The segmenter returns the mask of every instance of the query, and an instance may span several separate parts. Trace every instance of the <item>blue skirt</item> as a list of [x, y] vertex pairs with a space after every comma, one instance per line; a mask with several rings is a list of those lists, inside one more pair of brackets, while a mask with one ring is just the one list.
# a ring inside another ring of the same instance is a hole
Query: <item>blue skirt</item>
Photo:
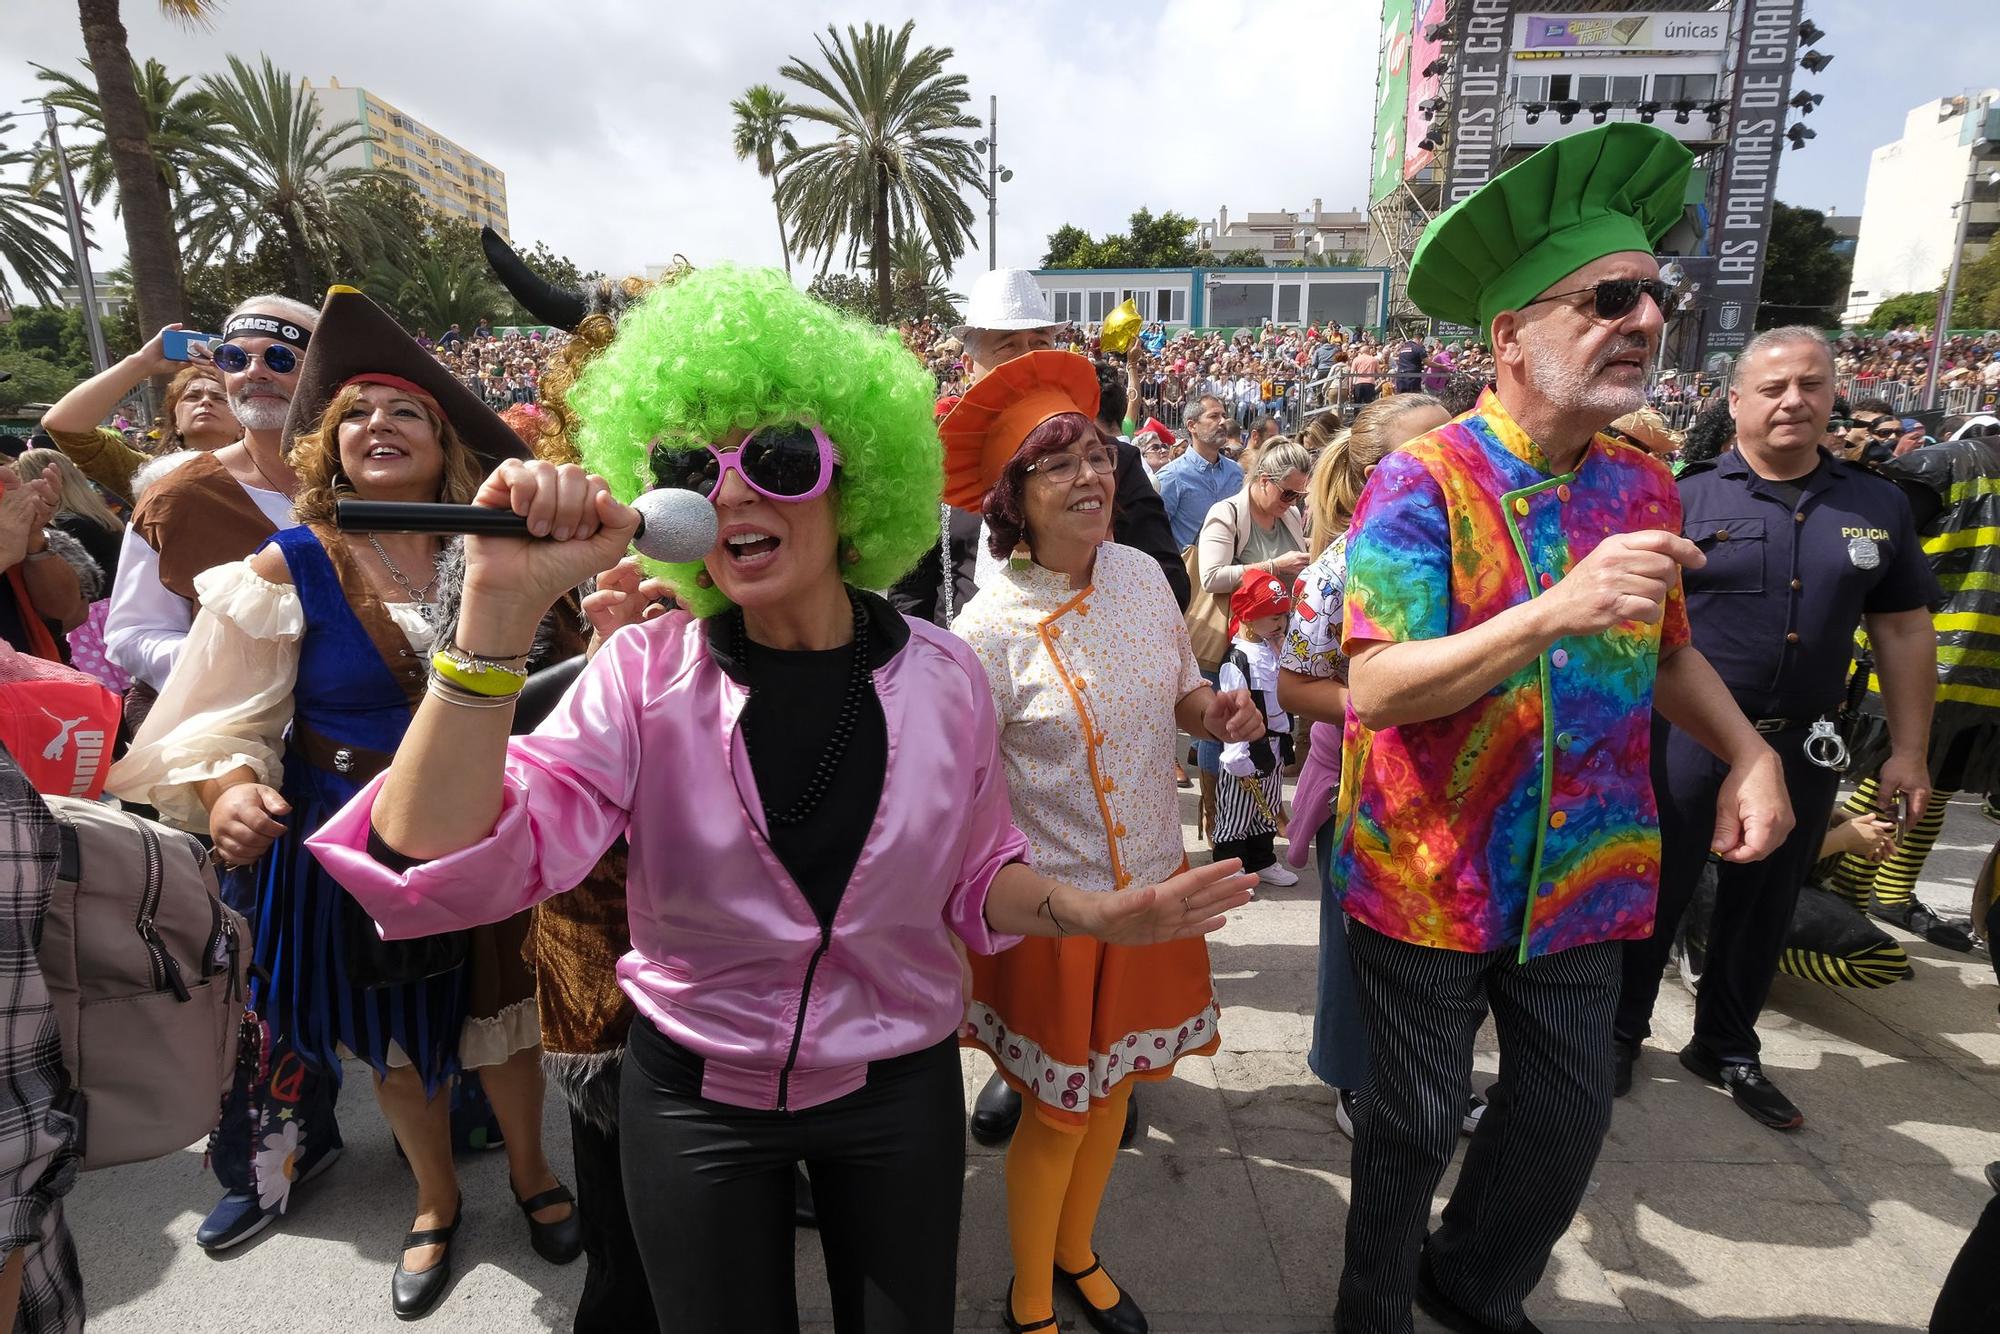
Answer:
[[282, 794], [292, 806], [286, 832], [256, 865], [227, 873], [224, 897], [251, 922], [256, 970], [251, 986], [251, 1003], [276, 1034], [289, 1042], [307, 1064], [339, 1076], [343, 1054], [352, 1054], [386, 1076], [392, 1042], [423, 1079], [427, 1090], [434, 1093], [459, 1067], [459, 1043], [469, 1004], [468, 967], [401, 986], [362, 989], [349, 981], [346, 963], [346, 914], [360, 910], [303, 845], [306, 837], [324, 824], [359, 788], [345, 777], [305, 766], [295, 749], [288, 754]]

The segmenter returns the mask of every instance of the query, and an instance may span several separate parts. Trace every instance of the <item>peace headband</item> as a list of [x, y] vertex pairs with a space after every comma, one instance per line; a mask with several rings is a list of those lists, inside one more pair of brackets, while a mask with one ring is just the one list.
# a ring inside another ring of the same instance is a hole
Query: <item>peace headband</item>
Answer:
[[290, 320], [266, 314], [245, 313], [228, 320], [223, 327], [223, 342], [245, 335], [267, 337], [301, 350], [306, 348], [310, 337], [309, 332]]

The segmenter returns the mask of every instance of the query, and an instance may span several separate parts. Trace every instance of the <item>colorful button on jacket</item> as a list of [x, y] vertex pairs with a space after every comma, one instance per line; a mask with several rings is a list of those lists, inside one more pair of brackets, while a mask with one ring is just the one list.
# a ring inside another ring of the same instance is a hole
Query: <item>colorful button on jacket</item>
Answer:
[[[1370, 732], [1348, 715], [1334, 868], [1348, 914], [1377, 931], [1411, 943], [1471, 952], [1516, 948], [1523, 959], [1587, 943], [1647, 937], [1653, 927], [1660, 829], [1649, 773], [1652, 688], [1659, 659], [1690, 642], [1685, 603], [1677, 585], [1660, 623], [1626, 622], [1595, 636], [1564, 639], [1467, 708], [1446, 717]], [[1680, 532], [1681, 506], [1671, 473], [1644, 452], [1600, 434], [1572, 474], [1552, 474], [1541, 451], [1488, 390], [1473, 411], [1384, 458], [1361, 498], [1349, 537], [1345, 643], [1349, 654], [1371, 642], [1429, 639], [1461, 632], [1539, 595], [1610, 535], [1652, 528]]]

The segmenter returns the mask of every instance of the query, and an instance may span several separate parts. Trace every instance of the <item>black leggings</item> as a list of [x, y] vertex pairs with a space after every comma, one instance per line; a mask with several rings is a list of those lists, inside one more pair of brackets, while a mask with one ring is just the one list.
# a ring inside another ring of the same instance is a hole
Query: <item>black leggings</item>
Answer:
[[918, 1052], [872, 1064], [865, 1086], [829, 1103], [795, 1112], [746, 1109], [703, 1099], [687, 1090], [699, 1087], [699, 1060], [640, 1017], [633, 1024], [621, 1087], [620, 1132], [627, 1205], [655, 1302], [677, 1334], [794, 1334], [799, 1322], [794, 1276], [794, 1163], [804, 1162], [812, 1184], [836, 1328], [842, 1334], [929, 1334], [954, 1328], [956, 1269], [965, 1154], [962, 1081], [955, 1037]]

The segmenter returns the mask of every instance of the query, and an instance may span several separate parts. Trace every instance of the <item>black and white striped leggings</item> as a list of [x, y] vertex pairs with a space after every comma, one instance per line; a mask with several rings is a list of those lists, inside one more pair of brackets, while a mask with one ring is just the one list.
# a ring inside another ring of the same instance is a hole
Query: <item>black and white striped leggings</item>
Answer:
[[[1356, 1106], [1353, 1185], [1335, 1327], [1343, 1334], [1410, 1334], [1420, 1246], [1428, 1252], [1434, 1281], [1445, 1299], [1499, 1331], [1519, 1328], [1523, 1300], [1536, 1284], [1583, 1196], [1612, 1114], [1612, 1017], [1620, 985], [1621, 945], [1612, 941], [1581, 946], [1519, 964], [1513, 949], [1481, 954], [1418, 946], [1394, 939], [1348, 919], [1347, 936], [1360, 1006], [1369, 1033], [1369, 1074]], [[1491, 1007], [1500, 1045], [1500, 1073], [1437, 1233], [1425, 1241], [1433, 1194], [1454, 1150], [1469, 1095], [1474, 1038]]]

